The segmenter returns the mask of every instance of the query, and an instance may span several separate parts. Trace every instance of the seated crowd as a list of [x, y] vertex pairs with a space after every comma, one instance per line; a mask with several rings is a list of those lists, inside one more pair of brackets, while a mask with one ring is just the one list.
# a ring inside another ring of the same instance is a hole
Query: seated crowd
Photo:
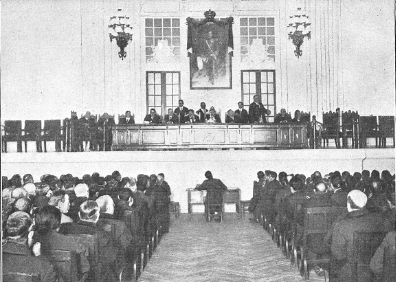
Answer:
[[[322, 176], [318, 170], [308, 177], [302, 174], [288, 175], [284, 172], [277, 173], [273, 171], [258, 172], [258, 181], [254, 181], [253, 196], [250, 202], [249, 211], [255, 216], [250, 219], [254, 222], [260, 222], [267, 226], [273, 236], [280, 235], [276, 240], [279, 246], [283, 244], [284, 253], [289, 254], [293, 260], [293, 250], [289, 249], [291, 242], [295, 251], [295, 260], [303, 259], [303, 253], [301, 249], [304, 239], [310, 238], [306, 244], [310, 246], [304, 258], [323, 262], [328, 257], [330, 264], [315, 263], [312, 268], [317, 274], [322, 275], [328, 270], [331, 281], [352, 281], [352, 264], [354, 231], [375, 232], [389, 232], [375, 254], [371, 259], [370, 270], [360, 277], [358, 281], [386, 281], [384, 280], [373, 280], [383, 274], [384, 246], [390, 247], [391, 256], [395, 257], [395, 176], [385, 169], [381, 174], [376, 170], [370, 171], [364, 170], [351, 175], [348, 171], [341, 172], [337, 171]], [[339, 207], [342, 211], [332, 224], [329, 230], [325, 231], [326, 236], [304, 235], [304, 224], [307, 224], [306, 217], [307, 208], [320, 208], [325, 209], [330, 207]], [[301, 261], [299, 271], [305, 267]]]
[[[39, 277], [40, 281], [58, 281], [59, 276], [65, 281], [70, 281], [58, 272], [52, 256], [54, 250], [74, 251], [78, 256], [78, 277], [86, 276], [95, 281], [100, 276], [102, 281], [117, 281], [123, 269], [132, 270], [132, 266], [140, 257], [142, 250], [146, 250], [148, 243], [157, 231], [161, 234], [169, 232], [170, 218], [169, 210], [171, 190], [162, 173], [155, 175], [138, 175], [136, 179], [132, 177], [122, 177], [118, 171], [114, 171], [112, 175], [102, 176], [97, 173], [83, 175], [81, 179], [68, 174], [57, 177], [53, 175], [44, 175], [36, 182], [29, 173], [22, 177], [15, 175], [9, 180], [3, 179], [2, 196], [2, 205], [3, 275], [13, 272], [32, 273]], [[89, 255], [91, 251], [88, 246], [75, 239], [82, 234], [95, 235], [98, 241], [99, 259], [97, 262]]]

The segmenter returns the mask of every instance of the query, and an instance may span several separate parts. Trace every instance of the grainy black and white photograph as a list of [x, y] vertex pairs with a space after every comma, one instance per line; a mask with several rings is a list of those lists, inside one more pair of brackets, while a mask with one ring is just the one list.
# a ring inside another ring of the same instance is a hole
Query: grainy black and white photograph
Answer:
[[317, 282], [396, 282], [395, 133], [395, 53], [396, 1], [388, 0], [1, 0], [1, 65], [1, 241], [1, 282]]

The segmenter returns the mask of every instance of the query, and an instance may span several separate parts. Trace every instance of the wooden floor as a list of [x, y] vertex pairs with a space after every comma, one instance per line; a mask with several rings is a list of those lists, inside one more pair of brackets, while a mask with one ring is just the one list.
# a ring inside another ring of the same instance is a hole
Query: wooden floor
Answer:
[[[227, 215], [223, 222], [206, 222], [202, 216], [196, 214], [191, 218], [186, 215], [174, 221], [169, 232], [163, 238], [139, 280], [143, 282], [155, 281], [168, 282], [223, 281], [303, 281], [297, 270], [284, 256], [261, 226], [250, 222], [248, 218], [238, 219], [233, 215]], [[311, 281], [324, 281], [324, 278], [311, 274]]]

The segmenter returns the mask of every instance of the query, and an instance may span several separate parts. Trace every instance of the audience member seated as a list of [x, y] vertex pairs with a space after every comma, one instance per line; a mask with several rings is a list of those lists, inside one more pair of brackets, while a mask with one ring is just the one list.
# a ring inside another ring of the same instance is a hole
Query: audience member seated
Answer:
[[66, 215], [69, 211], [70, 206], [69, 195], [64, 192], [66, 191], [62, 190], [58, 190], [53, 193], [49, 200], [48, 205], [56, 207], [61, 213], [61, 224], [66, 223], [73, 222], [73, 219]]
[[164, 119], [165, 124], [177, 124], [178, 122], [178, 116], [175, 115], [173, 111], [173, 109], [169, 108], [168, 110], [168, 114], [164, 116], [166, 117]]
[[28, 239], [28, 231], [32, 223], [30, 216], [24, 212], [18, 211], [11, 214], [8, 218], [5, 225], [5, 239], [2, 245], [2, 269], [3, 275], [13, 272], [13, 273], [17, 272], [37, 275], [41, 282], [53, 282], [58, 281], [58, 276], [52, 264], [46, 259], [41, 257], [39, 258], [34, 256], [29, 248], [27, 243]]
[[[371, 271], [373, 272], [375, 277], [374, 281], [391, 282], [396, 281], [396, 269], [384, 269], [385, 250], [389, 251], [389, 259], [393, 258], [393, 263], [395, 262], [396, 250], [395, 252], [396, 238], [396, 231], [394, 230], [388, 233], [381, 244], [378, 248], [374, 255], [371, 259], [370, 266]], [[385, 271], [391, 271], [391, 273], [385, 273]]]
[[226, 116], [225, 123], [236, 123], [235, 119], [235, 115], [234, 110], [233, 112], [230, 108], [226, 113]]
[[235, 114], [234, 119], [236, 124], [237, 123], [245, 124], [249, 123], [249, 115], [246, 109], [243, 108], [244, 106], [243, 102], [238, 102], [238, 109], [234, 111], [236, 112], [233, 114]]
[[150, 114], [146, 115], [146, 117], [144, 119], [144, 123], [147, 124], [160, 124], [161, 122], [161, 117], [157, 114], [155, 109], [153, 108], [150, 109]]
[[219, 115], [216, 111], [214, 107], [212, 106], [210, 109], [208, 118], [207, 118], [206, 122], [209, 123], [221, 123], [221, 119]]
[[102, 264], [102, 273], [110, 274], [110, 280], [114, 280], [111, 274], [115, 275], [111, 270], [110, 266], [114, 263], [117, 257], [118, 249], [113, 243], [111, 235], [101, 229], [97, 224], [99, 217], [100, 213], [99, 208], [96, 202], [91, 200], [88, 200], [80, 205], [79, 217], [79, 221], [75, 223], [62, 224], [60, 230], [60, 234], [85, 234], [96, 235], [98, 236], [100, 261]]
[[98, 124], [97, 142], [99, 145], [99, 150], [102, 151], [102, 150], [109, 151], [111, 150], [112, 138], [112, 128], [115, 124], [114, 118], [110, 117], [108, 113], [104, 113], [102, 117], [99, 119]]
[[76, 199], [73, 200], [71, 206], [70, 204], [70, 209], [67, 215], [75, 222], [77, 222], [79, 217], [80, 205], [86, 201], [88, 200], [89, 194], [89, 189], [87, 185], [83, 183], [79, 183], [81, 184], [76, 185], [74, 189], [74, 194], [75, 192]]
[[200, 107], [200, 109], [196, 111], [196, 113], [199, 117], [199, 122], [201, 123], [205, 123], [207, 119], [209, 114], [208, 115], [208, 110], [206, 108], [206, 104], [205, 102], [201, 102]]
[[390, 206], [388, 201], [387, 196], [383, 191], [382, 186], [382, 184], [379, 179], [374, 178], [371, 183], [371, 192], [368, 199], [367, 205], [367, 209], [371, 212], [385, 213], [390, 210]]
[[[348, 213], [343, 216], [343, 218], [336, 222], [331, 231], [332, 236], [331, 239], [332, 269], [332, 277], [329, 278], [335, 281], [352, 281], [352, 267], [350, 260], [353, 255], [353, 234], [355, 231], [378, 232], [388, 232], [392, 230], [392, 223], [385, 217], [378, 213], [371, 213], [366, 209], [367, 197], [364, 193], [358, 190], [354, 190], [348, 193], [347, 204]], [[369, 282], [370, 277], [367, 278]]]
[[249, 105], [249, 119], [250, 123], [266, 123], [266, 116], [264, 115], [270, 115], [271, 113], [271, 111], [266, 109], [262, 103], [260, 101], [259, 103], [260, 99], [259, 95], [254, 95], [253, 100], [255, 101]]
[[129, 110], [125, 112], [125, 116], [124, 118], [120, 118], [119, 123], [119, 124], [124, 125], [134, 125], [135, 123], [134, 117], [135, 116], [131, 115], [131, 110], [130, 112]]
[[344, 183], [341, 182], [341, 179], [339, 175], [336, 174], [331, 176], [330, 180], [333, 188], [333, 195], [331, 195], [332, 204], [335, 206], [344, 207], [346, 207], [347, 203], [347, 196], [349, 191], [347, 189]]
[[14, 210], [16, 211], [20, 211], [24, 212], [29, 213], [31, 208], [31, 203], [29, 199], [27, 198], [21, 198], [17, 200], [16, 201], [14, 204]]
[[189, 123], [192, 124], [197, 123], [199, 122], [199, 118], [197, 114], [196, 116], [194, 113], [194, 111], [195, 110], [191, 109], [188, 111], [188, 115], [184, 118], [185, 122], [185, 123]]
[[261, 205], [261, 209], [263, 213], [265, 218], [270, 222], [274, 222], [275, 216], [276, 218], [275, 200], [277, 193], [282, 190], [282, 186], [276, 178], [277, 178], [277, 173], [273, 171], [266, 170], [265, 172], [266, 176], [267, 183], [266, 183], [263, 191], [261, 194], [260, 200], [258, 204]]
[[182, 124], [185, 123], [186, 119], [186, 117], [188, 114], [189, 109], [186, 107], [184, 107], [184, 102], [183, 100], [179, 100], [179, 107], [175, 108], [174, 113], [177, 117], [178, 119], [178, 123]]
[[280, 113], [275, 116], [274, 124], [275, 123], [288, 123], [292, 120], [291, 119], [290, 115], [288, 115], [285, 109], [281, 109]]
[[29, 183], [25, 184], [23, 188], [24, 188], [27, 193], [27, 197], [31, 200], [33, 200], [36, 194], [36, 185], [35, 187], [34, 183]]
[[301, 114], [300, 110], [296, 110], [294, 116], [294, 117], [291, 121], [291, 122], [296, 123], [300, 123], [302, 122], [301, 118]]
[[39, 210], [35, 218], [35, 228], [34, 240], [40, 245], [40, 254], [45, 257], [50, 261], [52, 260], [51, 255], [48, 251], [57, 250], [75, 251], [79, 257], [78, 262], [78, 272], [80, 276], [89, 271], [90, 267], [87, 257], [88, 257], [88, 251], [85, 246], [79, 244], [72, 238], [59, 233], [59, 231], [61, 224], [61, 219], [62, 213], [56, 208], [52, 206], [46, 206]]
[[125, 252], [126, 248], [129, 246], [132, 239], [132, 236], [129, 229], [126, 226], [124, 222], [119, 220], [114, 216], [114, 212], [115, 208], [113, 199], [108, 195], [104, 195], [95, 200], [100, 209], [100, 213], [98, 223], [97, 221], [97, 226], [104, 229], [103, 225], [107, 224], [114, 225], [115, 229], [115, 238], [113, 238], [117, 245], [119, 247]]
[[261, 191], [264, 187], [266, 183], [266, 178], [264, 172], [260, 171], [257, 174], [258, 181], [254, 181], [253, 184], [253, 196], [251, 200], [250, 201], [249, 208], [249, 212], [254, 214], [254, 216], [252, 220], [256, 222], [258, 222], [262, 213], [261, 209], [261, 205], [258, 205], [262, 191]]
[[26, 184], [30, 183], [34, 184], [34, 179], [32, 175], [30, 174], [25, 174], [23, 177], [23, 185], [27, 185]]

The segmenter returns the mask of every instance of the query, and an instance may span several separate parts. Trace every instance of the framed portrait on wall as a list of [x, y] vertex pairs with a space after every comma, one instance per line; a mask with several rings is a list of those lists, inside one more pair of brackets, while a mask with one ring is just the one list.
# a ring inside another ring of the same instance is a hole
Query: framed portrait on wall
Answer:
[[187, 47], [190, 59], [190, 89], [232, 89], [232, 64], [233, 38], [232, 27], [233, 17], [219, 20], [214, 19], [215, 12], [208, 10], [205, 14], [205, 19], [201, 20], [196, 20], [191, 18], [187, 18], [188, 30], [188, 40]]

